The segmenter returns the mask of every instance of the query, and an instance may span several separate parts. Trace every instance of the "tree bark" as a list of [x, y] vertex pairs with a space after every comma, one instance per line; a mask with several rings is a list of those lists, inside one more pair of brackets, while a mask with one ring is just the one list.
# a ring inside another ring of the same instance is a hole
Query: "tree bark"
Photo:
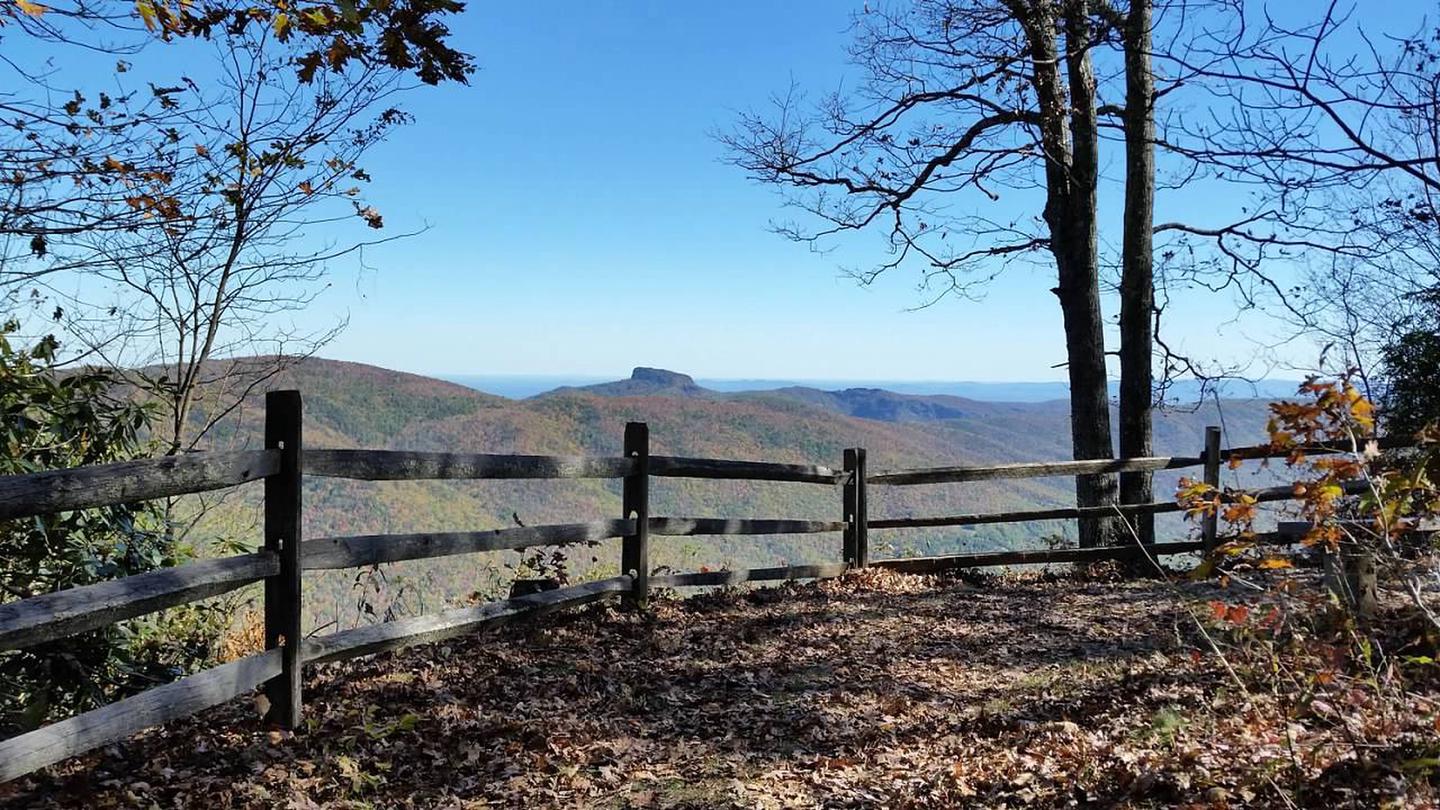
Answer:
[[[1126, 166], [1120, 314], [1119, 452], [1122, 458], [1153, 456], [1152, 435], [1153, 388], [1153, 326], [1154, 304], [1153, 249], [1155, 161], [1154, 80], [1151, 64], [1151, 0], [1133, 0], [1124, 29], [1126, 100], [1124, 119]], [[1120, 475], [1120, 499], [1126, 505], [1153, 501], [1151, 472], [1129, 472]], [[1154, 515], [1135, 516], [1136, 532], [1141, 543], [1155, 542]]]
[[[1043, 215], [1051, 231], [1050, 247], [1057, 266], [1058, 285], [1053, 289], [1061, 305], [1067, 348], [1067, 366], [1071, 392], [1071, 424], [1074, 459], [1113, 459], [1102, 313], [1100, 308], [1096, 189], [1098, 173], [1098, 142], [1095, 105], [1095, 82], [1089, 49], [1088, 2], [1072, 0], [1064, 5], [1066, 80], [1060, 80], [1057, 20], [1051, 3], [1039, 3], [1026, 29], [1034, 59], [1034, 83], [1041, 109], [1042, 138], [1046, 153], [1047, 200]], [[1076, 476], [1077, 504], [1084, 507], [1114, 505], [1117, 493], [1114, 475]], [[1080, 547], [1095, 547], [1112, 541], [1117, 527], [1115, 519], [1098, 518], [1079, 521]]]

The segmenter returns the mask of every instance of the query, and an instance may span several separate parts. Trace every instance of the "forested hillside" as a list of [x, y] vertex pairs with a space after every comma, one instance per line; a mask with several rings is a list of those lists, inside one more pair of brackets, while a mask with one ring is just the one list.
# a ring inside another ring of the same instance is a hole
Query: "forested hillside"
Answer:
[[[438, 380], [351, 363], [316, 359], [303, 361], [272, 381], [269, 387], [301, 389], [306, 406], [306, 446], [509, 453], [618, 455], [625, 422], [648, 421], [654, 454], [840, 465], [844, 447], [866, 447], [871, 469], [1068, 458], [1068, 412], [1063, 403], [1014, 404], [896, 394], [869, 389], [827, 393], [810, 389], [721, 394], [698, 387], [688, 377], [645, 369], [630, 380], [584, 389], [563, 389], [529, 400], [511, 401]], [[306, 537], [391, 532], [470, 530], [600, 519], [619, 515], [618, 481], [365, 482], [313, 479], [306, 484]], [[314, 620], [353, 622], [365, 608], [355, 604], [368, 585], [370, 602], [409, 613], [476, 592], [496, 593], [513, 575], [514, 555], [475, 555], [390, 565], [381, 576], [327, 574], [326, 599], [311, 599]], [[658, 516], [838, 519], [839, 489], [797, 484], [657, 479], [652, 482], [652, 513]], [[871, 518], [1007, 510], [1074, 504], [1071, 479], [1059, 478], [954, 485], [871, 489]], [[651, 558], [658, 564], [686, 570], [836, 560], [840, 550], [839, 536], [656, 538]], [[888, 556], [1039, 546], [1072, 529], [1063, 522], [872, 533], [874, 554]], [[1218, 422], [1213, 406], [1199, 411], [1169, 413], [1158, 421], [1157, 452], [1197, 455], [1205, 425]], [[1263, 403], [1235, 400], [1224, 404], [1224, 418], [1236, 443], [1254, 440], [1263, 424]], [[257, 443], [263, 409], [258, 391], [221, 434], [224, 442]], [[611, 571], [619, 560], [615, 543], [570, 550], [570, 574]], [[253, 494], [222, 511], [224, 531], [253, 536]], [[1174, 517], [1160, 524], [1167, 535], [1187, 531]], [[1178, 474], [1160, 479], [1157, 492], [1169, 493]]]

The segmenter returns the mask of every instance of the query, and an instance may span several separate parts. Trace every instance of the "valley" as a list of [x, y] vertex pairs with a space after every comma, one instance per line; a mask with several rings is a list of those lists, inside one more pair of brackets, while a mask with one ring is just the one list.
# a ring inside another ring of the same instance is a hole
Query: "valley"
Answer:
[[[299, 388], [306, 404], [306, 447], [570, 455], [618, 455], [625, 422], [648, 422], [653, 454], [839, 465], [844, 447], [865, 447], [871, 471], [908, 467], [1067, 459], [1069, 410], [1064, 402], [997, 403], [940, 395], [907, 395], [876, 389], [823, 390], [801, 387], [724, 393], [700, 386], [685, 374], [640, 368], [629, 379], [552, 391], [519, 401], [488, 395], [455, 383], [347, 362], [308, 358], [269, 382], [271, 388]], [[611, 481], [362, 482], [312, 478], [306, 482], [305, 537], [398, 532], [457, 531], [603, 519], [619, 515], [619, 484]], [[494, 596], [516, 575], [519, 554], [476, 554], [392, 564], [379, 571], [316, 573], [325, 596], [308, 606], [312, 624], [353, 624], [375, 615], [419, 613], [475, 595]], [[654, 479], [651, 510], [655, 516], [838, 519], [840, 489], [801, 484]], [[870, 518], [999, 511], [1074, 505], [1071, 479], [1056, 478], [913, 487], [871, 487]], [[840, 554], [839, 535], [656, 538], [651, 560], [677, 571], [834, 561]], [[1036, 524], [871, 532], [872, 555], [882, 557], [1010, 549], [1073, 542], [1073, 526], [1056, 521]], [[1156, 421], [1156, 454], [1195, 455], [1207, 424], [1226, 423], [1231, 444], [1259, 441], [1266, 407], [1261, 400], [1230, 400], [1216, 406], [1163, 413]], [[613, 574], [618, 562], [618, 540], [592, 548], [570, 548], [564, 553], [570, 577]], [[207, 524], [240, 540], [256, 536], [255, 493], [231, 499]], [[219, 434], [231, 446], [256, 446], [263, 409], [259, 390]], [[1189, 528], [1173, 514], [1159, 520], [1161, 537], [1178, 538]], [[1157, 475], [1157, 499], [1171, 493], [1180, 473]]]

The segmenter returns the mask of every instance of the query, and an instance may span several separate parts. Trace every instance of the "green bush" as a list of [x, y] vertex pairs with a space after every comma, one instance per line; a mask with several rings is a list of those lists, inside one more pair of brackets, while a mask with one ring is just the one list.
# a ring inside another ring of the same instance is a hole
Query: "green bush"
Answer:
[[1393, 325], [1393, 337], [1381, 348], [1379, 369], [1382, 386], [1380, 401], [1382, 418], [1386, 433], [1393, 435], [1412, 435], [1440, 421], [1440, 388], [1436, 384], [1440, 379], [1440, 288], [1433, 288], [1413, 296], [1417, 309]]
[[[0, 737], [22, 732], [61, 716], [83, 711], [174, 678], [206, 661], [221, 618], [211, 609], [197, 605], [0, 655]], [[14, 348], [11, 341], [18, 326], [12, 322], [0, 327], [0, 474], [18, 474], [127, 460], [148, 455], [151, 447], [146, 437], [152, 412], [149, 406], [120, 397], [111, 375], [91, 370], [59, 371], [54, 367], [57, 343], [49, 336], [27, 349]], [[0, 603], [140, 573], [180, 563], [190, 555], [167, 532], [163, 509], [156, 504], [130, 504], [0, 522]]]

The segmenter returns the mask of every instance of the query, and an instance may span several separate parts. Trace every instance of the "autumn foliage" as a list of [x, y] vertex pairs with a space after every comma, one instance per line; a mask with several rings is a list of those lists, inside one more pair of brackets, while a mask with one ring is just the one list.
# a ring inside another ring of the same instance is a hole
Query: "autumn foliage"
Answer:
[[210, 38], [219, 31], [238, 36], [250, 28], [268, 28], [280, 42], [299, 42], [293, 63], [300, 81], [311, 82], [321, 70], [342, 71], [353, 63], [382, 66], [409, 72], [426, 84], [466, 80], [475, 68], [471, 57], [447, 43], [450, 32], [444, 20], [466, 8], [459, 0], [341, 0], [337, 2], [293, 2], [289, 0], [263, 0], [254, 4], [217, 0], [137, 0], [133, 3], [67, 4], [48, 5], [34, 0], [12, 0], [0, 4], [0, 24], [19, 25], [45, 35], [65, 37], [65, 24], [103, 25], [120, 29], [138, 28], [160, 40], [179, 38]]
[[[1437, 558], [1432, 531], [1440, 503], [1435, 481], [1437, 458], [1433, 428], [1411, 436], [1380, 436], [1383, 418], [1350, 380], [1310, 379], [1300, 386], [1296, 400], [1272, 403], [1267, 428], [1269, 443], [1252, 456], [1282, 459], [1285, 484], [1265, 489], [1219, 488], [1191, 480], [1182, 481], [1177, 496], [1191, 519], [1218, 518], [1225, 531], [1195, 576], [1217, 575], [1221, 591], [1204, 599], [1195, 614], [1214, 653], [1224, 657], [1236, 681], [1273, 693], [1287, 714], [1313, 727], [1343, 728], [1350, 745], [1339, 748], [1353, 779], [1363, 779], [1382, 749], [1397, 745], [1406, 751], [1400, 779], [1435, 780], [1440, 748], [1410, 741], [1415, 728], [1440, 730], [1434, 697], [1437, 684], [1436, 649], [1440, 634], [1436, 611]], [[1269, 529], [1265, 503], [1284, 500], [1285, 518], [1299, 519], [1301, 552], [1287, 556]], [[1298, 741], [1292, 743], [1297, 762], [1335, 754]], [[1245, 463], [1244, 453], [1229, 458], [1232, 470]]]
[[[1299, 387], [1300, 399], [1273, 403], [1266, 429], [1270, 440], [1259, 456], [1282, 458], [1289, 484], [1266, 493], [1240, 488], [1219, 488], [1191, 479], [1183, 479], [1176, 495], [1192, 520], [1216, 515], [1227, 529], [1225, 542], [1216, 550], [1220, 559], [1259, 555], [1253, 562], [1258, 568], [1289, 568], [1290, 562], [1274, 554], [1261, 553], [1265, 538], [1256, 529], [1263, 500], [1284, 496], [1293, 500], [1293, 516], [1309, 525], [1300, 541], [1304, 546], [1333, 554], [1345, 546], [1365, 546], [1393, 552], [1428, 519], [1440, 511], [1440, 494], [1432, 480], [1435, 432], [1425, 431], [1413, 437], [1413, 446], [1396, 452], [1382, 452], [1374, 406], [1348, 379], [1329, 381], [1311, 378]], [[1228, 459], [1232, 470], [1247, 461], [1242, 453]]]

